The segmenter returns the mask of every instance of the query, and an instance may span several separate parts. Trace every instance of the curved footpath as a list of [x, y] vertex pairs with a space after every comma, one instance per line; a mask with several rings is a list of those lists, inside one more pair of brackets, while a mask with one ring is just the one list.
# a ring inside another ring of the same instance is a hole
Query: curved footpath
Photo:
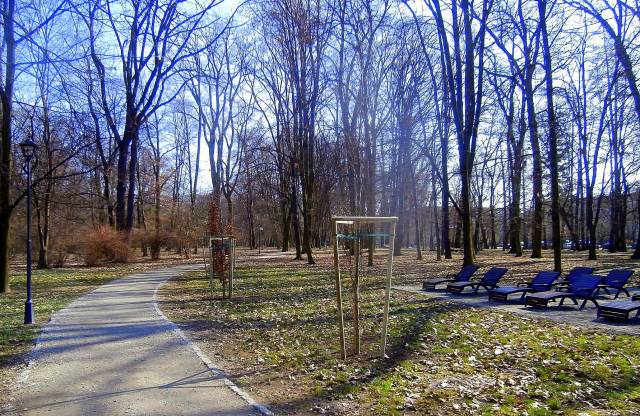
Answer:
[[156, 290], [170, 278], [200, 266], [188, 265], [128, 276], [106, 284], [83, 296], [55, 315], [49, 324], [45, 326], [33, 352], [29, 366], [21, 376], [12, 395], [11, 407], [2, 413], [22, 415], [160, 415], [246, 415], [269, 414], [268, 410], [258, 405], [221, 374], [192, 342], [158, 310], [155, 300]]

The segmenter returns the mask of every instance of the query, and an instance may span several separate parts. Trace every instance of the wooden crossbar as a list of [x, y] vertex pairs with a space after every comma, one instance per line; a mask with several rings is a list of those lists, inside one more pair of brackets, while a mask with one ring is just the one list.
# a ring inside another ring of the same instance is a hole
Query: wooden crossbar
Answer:
[[398, 217], [394, 216], [388, 217], [378, 217], [356, 216], [333, 216], [332, 219], [333, 222], [341, 224], [366, 223], [397, 223]]

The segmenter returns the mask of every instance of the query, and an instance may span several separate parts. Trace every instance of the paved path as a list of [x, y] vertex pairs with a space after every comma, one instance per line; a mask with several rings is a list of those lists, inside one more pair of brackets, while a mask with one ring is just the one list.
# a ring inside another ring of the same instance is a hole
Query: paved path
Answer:
[[205, 364], [198, 354], [199, 350], [188, 343], [177, 328], [157, 311], [154, 299], [156, 289], [171, 276], [203, 266], [178, 266], [160, 271], [136, 274], [109, 283], [82, 297], [54, 316], [52, 322], [45, 327], [34, 353], [34, 361], [12, 400], [13, 408], [8, 414], [30, 415], [256, 415], [257, 410], [232, 389], [238, 389], [221, 375]]
[[[448, 294], [442, 290], [425, 292], [419, 285], [410, 285], [406, 286], [394, 286], [393, 289], [418, 293], [426, 297], [451, 301], [469, 306], [491, 308], [518, 314], [535, 319], [544, 319], [586, 328], [633, 335], [640, 335], [640, 326], [637, 319], [632, 320], [627, 324], [610, 322], [596, 319], [596, 308], [590, 301], [581, 312], [577, 306], [573, 306], [571, 301], [566, 301], [567, 307], [550, 306], [546, 309], [525, 307], [516, 301], [509, 301], [509, 303], [489, 302], [486, 293], [481, 288], [478, 294], [462, 295], [457, 296]], [[518, 296], [513, 294], [514, 299], [517, 300]], [[607, 300], [603, 298], [602, 302], [606, 304]]]

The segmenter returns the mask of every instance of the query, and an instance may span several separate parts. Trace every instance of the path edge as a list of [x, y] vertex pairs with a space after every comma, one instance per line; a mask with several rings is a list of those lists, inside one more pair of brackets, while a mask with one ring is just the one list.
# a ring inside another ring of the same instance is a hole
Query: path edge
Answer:
[[37, 360], [43, 355], [42, 348], [42, 341], [45, 335], [49, 333], [66, 310], [71, 307], [81, 298], [102, 286], [102, 284], [94, 289], [80, 296], [73, 300], [63, 308], [58, 310], [51, 315], [48, 321], [41, 324], [38, 336], [33, 341], [31, 348], [25, 353], [24, 360], [24, 368], [17, 374], [13, 380], [13, 384], [10, 388], [8, 394], [8, 402], [0, 408], [0, 414], [7, 412], [14, 411], [16, 408], [14, 404], [14, 393], [18, 390], [26, 385], [32, 370]]
[[[171, 331], [179, 338], [196, 354], [209, 370], [209, 371], [222, 380], [224, 384], [251, 406], [263, 416], [274, 416], [274, 414], [265, 406], [257, 402], [246, 392], [229, 379], [227, 375], [214, 364], [202, 349], [191, 340], [182, 330], [177, 324], [172, 321], [163, 313], [158, 304], [157, 293], [168, 281], [177, 276], [167, 277], [167, 278], [155, 287], [152, 301], [155, 312], [161, 318], [171, 327]], [[190, 270], [179, 273], [182, 274], [189, 272]]]

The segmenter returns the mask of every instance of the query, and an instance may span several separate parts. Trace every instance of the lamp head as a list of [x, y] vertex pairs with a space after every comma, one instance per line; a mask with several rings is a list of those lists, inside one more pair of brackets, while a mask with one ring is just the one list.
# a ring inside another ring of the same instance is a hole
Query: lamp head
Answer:
[[31, 160], [35, 153], [38, 147], [35, 142], [29, 138], [28, 139], [20, 143], [21, 150], [24, 157], [27, 161]]

